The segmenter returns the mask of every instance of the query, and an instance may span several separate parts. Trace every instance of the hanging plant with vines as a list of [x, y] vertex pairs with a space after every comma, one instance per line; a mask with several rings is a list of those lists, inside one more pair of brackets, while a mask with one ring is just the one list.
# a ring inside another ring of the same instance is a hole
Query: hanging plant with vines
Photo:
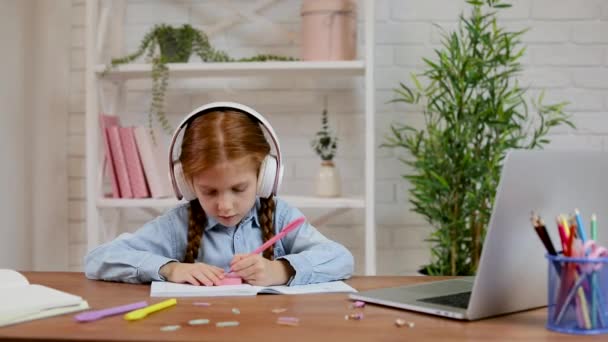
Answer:
[[294, 61], [296, 58], [266, 54], [262, 54], [249, 57], [236, 59], [229, 56], [226, 52], [214, 49], [211, 45], [207, 36], [204, 32], [186, 24], [180, 27], [174, 27], [164, 24], [154, 26], [144, 37], [137, 51], [126, 56], [112, 59], [110, 64], [104, 72], [108, 72], [119, 65], [132, 62], [146, 54], [146, 60], [152, 63], [152, 99], [148, 116], [148, 126], [153, 137], [153, 116], [157, 119], [160, 125], [167, 133], [171, 134], [172, 129], [164, 109], [164, 97], [168, 85], [169, 69], [166, 63], [187, 63], [190, 57], [194, 53], [204, 62], [244, 62], [267, 61]]

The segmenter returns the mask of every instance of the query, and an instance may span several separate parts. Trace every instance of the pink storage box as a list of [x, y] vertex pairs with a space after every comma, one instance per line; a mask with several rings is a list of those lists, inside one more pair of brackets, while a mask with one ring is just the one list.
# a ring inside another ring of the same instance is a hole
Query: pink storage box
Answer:
[[352, 60], [356, 58], [356, 35], [357, 31], [356, 22], [356, 3], [351, 0], [304, 0], [301, 8], [302, 24], [301, 22], [302, 45], [301, 58], [304, 60]]

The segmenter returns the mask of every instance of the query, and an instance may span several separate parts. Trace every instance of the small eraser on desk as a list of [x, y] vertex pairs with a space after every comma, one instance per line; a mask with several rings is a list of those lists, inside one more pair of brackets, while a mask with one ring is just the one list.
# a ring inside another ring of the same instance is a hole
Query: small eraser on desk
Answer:
[[238, 277], [232, 277], [228, 278], [225, 278], [221, 280], [219, 286], [226, 285], [240, 285], [244, 282], [242, 282], [242, 278]]

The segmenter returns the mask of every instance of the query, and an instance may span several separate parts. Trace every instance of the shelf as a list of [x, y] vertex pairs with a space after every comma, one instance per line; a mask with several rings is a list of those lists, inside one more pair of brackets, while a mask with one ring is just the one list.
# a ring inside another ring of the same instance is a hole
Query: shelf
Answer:
[[[304, 61], [282, 62], [244, 62], [222, 63], [167, 63], [171, 78], [229, 77], [260, 76], [279, 73], [283, 76], [287, 74], [292, 75], [306, 75], [317, 74], [327, 76], [348, 76], [365, 75], [365, 62], [360, 60], [352, 61]], [[121, 80], [149, 78], [151, 73], [151, 64], [124, 64], [109, 72], [102, 77], [114, 80]], [[95, 70], [96, 75], [101, 75], [105, 69], [106, 65], [96, 65]]]
[[[279, 196], [291, 205], [298, 208], [364, 208], [365, 204], [363, 198], [359, 197], [347, 197], [329, 198], [298, 196]], [[98, 207], [103, 208], [168, 208], [177, 205], [180, 201], [173, 198], [154, 199], [150, 198], [140, 199], [126, 199], [102, 198], [97, 200]]]
[[279, 197], [287, 202], [291, 205], [298, 208], [365, 208], [365, 203], [363, 197], [347, 197], [327, 198], [317, 197], [295, 196], [281, 196]]
[[176, 205], [181, 202], [174, 198], [152, 198], [134, 199], [112, 198], [102, 198], [97, 200], [97, 206], [103, 208], [168, 208]]
[[[362, 21], [358, 21], [361, 40], [360, 60], [342, 61], [285, 61], [206, 63], [195, 59], [190, 63], [167, 63], [172, 88], [187, 86], [189, 97], [198, 95], [189, 88], [194, 79], [192, 88], [203, 93], [207, 88], [225, 92], [234, 79], [239, 84], [240, 79], [259, 78], [263, 81], [270, 78], [277, 78], [281, 80], [313, 79], [320, 84], [319, 92], [327, 92], [332, 86], [328, 88], [323, 84], [324, 80], [343, 79], [353, 81], [365, 91], [358, 106], [365, 113], [364, 133], [361, 137], [366, 147], [360, 151], [364, 159], [364, 195], [333, 198], [291, 195], [279, 196], [293, 207], [300, 208], [320, 209], [327, 212], [318, 220], [322, 222], [336, 213], [353, 209], [361, 210], [364, 215], [364, 241], [365, 275], [374, 275], [376, 271], [375, 183], [375, 152], [376, 146], [374, 113], [375, 105], [374, 59], [375, 55], [375, 0], [363, 0]], [[153, 217], [181, 203], [174, 198], [150, 199], [116, 199], [103, 197], [100, 170], [101, 137], [99, 133], [99, 113], [107, 110], [116, 113], [128, 112], [125, 97], [129, 91], [149, 91], [152, 69], [152, 63], [130, 63], [121, 65], [105, 73], [106, 67], [103, 63], [107, 50], [114, 54], [123, 54], [124, 35], [130, 28], [125, 26], [128, 22], [126, 1], [86, 0], [85, 4], [86, 16], [85, 34], [86, 70], [85, 75], [86, 109], [85, 130], [86, 144], [86, 205], [87, 249], [91, 250], [114, 235], [123, 224], [123, 213], [135, 209], [146, 212]], [[239, 24], [259, 15], [225, 19], [230, 25]], [[103, 210], [120, 208], [119, 215], [102, 215]], [[116, 216], [116, 221], [106, 226], [103, 221]], [[227, 78], [228, 83], [216, 82], [218, 78]], [[275, 1], [262, 1], [266, 7]], [[294, 44], [290, 43], [284, 47], [294, 49]], [[233, 2], [229, 7], [238, 6], [240, 2]], [[253, 48], [264, 47], [254, 42]], [[257, 99], [252, 100], [254, 107]], [[222, 16], [218, 22], [224, 21]], [[143, 95], [139, 100], [145, 100]]]

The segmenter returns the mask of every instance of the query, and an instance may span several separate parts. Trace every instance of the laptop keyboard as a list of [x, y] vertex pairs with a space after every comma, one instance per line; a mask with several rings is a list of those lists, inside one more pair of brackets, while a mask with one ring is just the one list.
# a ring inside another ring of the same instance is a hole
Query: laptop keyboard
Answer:
[[469, 299], [470, 299], [471, 291], [465, 292], [448, 295], [443, 296], [426, 298], [422, 299], [418, 299], [418, 301], [449, 306], [465, 309], [468, 307]]

